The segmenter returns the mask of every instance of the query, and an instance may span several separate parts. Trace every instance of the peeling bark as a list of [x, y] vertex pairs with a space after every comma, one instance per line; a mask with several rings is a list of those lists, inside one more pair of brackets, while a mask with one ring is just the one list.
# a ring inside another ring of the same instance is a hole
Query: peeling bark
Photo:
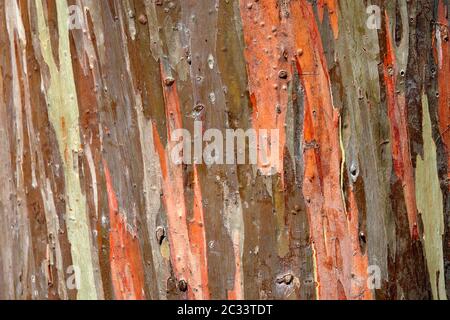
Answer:
[[[372, 2], [348, 0], [172, 0], [6, 0], [0, 3], [0, 180], [4, 183], [0, 193], [0, 299], [304, 299], [446, 299], [450, 289], [450, 137], [448, 0], [377, 0]], [[270, 134], [243, 146], [236, 142], [231, 158], [246, 154], [246, 163], [204, 163], [203, 155], [229, 130]], [[171, 158], [181, 144], [172, 135], [184, 128], [193, 141], [183, 141], [183, 154], [193, 162], [178, 164]], [[367, 22], [373, 13], [366, 9], [373, 4], [379, 9], [379, 29], [370, 28]], [[259, 156], [253, 164], [249, 153], [274, 155], [269, 166]], [[272, 143], [276, 131], [280, 144]]]

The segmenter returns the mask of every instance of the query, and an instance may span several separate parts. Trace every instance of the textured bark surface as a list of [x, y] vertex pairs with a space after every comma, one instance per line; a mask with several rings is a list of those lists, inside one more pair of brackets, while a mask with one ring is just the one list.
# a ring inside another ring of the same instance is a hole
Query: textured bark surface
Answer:
[[[447, 0], [172, 0], [6, 0], [0, 2], [0, 180], [4, 184], [0, 190], [0, 299], [446, 299], [450, 291], [450, 99], [449, 95], [450, 69]], [[172, 135], [177, 129], [188, 129], [194, 138], [195, 122], [202, 121], [203, 130], [272, 129], [280, 130], [279, 160], [269, 176], [263, 164], [209, 165], [179, 165], [171, 161]], [[380, 29], [368, 28], [371, 4], [380, 9]], [[368, 287], [374, 276], [370, 270], [380, 271], [380, 288]]]

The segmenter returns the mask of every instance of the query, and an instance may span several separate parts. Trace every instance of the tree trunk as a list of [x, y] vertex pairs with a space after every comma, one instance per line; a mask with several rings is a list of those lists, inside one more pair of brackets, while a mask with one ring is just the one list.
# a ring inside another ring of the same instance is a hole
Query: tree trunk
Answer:
[[[6, 0], [0, 2], [0, 179], [4, 184], [0, 192], [0, 299], [446, 299], [450, 288], [449, 186], [450, 176], [450, 71], [447, 0], [316, 0]], [[233, 138], [244, 131], [248, 136], [245, 146]], [[271, 155], [267, 164], [262, 155]]]

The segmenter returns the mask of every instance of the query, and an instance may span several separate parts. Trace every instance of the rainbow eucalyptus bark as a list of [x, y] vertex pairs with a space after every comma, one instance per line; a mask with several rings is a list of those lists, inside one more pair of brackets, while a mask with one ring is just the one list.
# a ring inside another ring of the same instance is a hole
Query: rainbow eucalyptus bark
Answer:
[[[450, 186], [450, 133], [448, 0], [376, 0], [372, 2], [347, 0], [212, 0], [204, 1], [186, 0], [7, 0], [0, 2], [0, 182], [0, 299], [447, 299], [450, 287]], [[222, 137], [237, 139], [230, 154], [229, 141], [218, 141]], [[258, 157], [261, 152], [272, 156], [269, 165]], [[174, 149], [180, 158], [192, 161], [173, 161]], [[218, 150], [228, 153], [215, 162]], [[183, 141], [173, 135], [183, 129]]]

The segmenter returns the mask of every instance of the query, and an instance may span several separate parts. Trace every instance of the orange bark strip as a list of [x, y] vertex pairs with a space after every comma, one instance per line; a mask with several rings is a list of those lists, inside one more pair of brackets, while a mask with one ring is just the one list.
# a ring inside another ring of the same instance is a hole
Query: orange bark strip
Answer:
[[[161, 142], [157, 130], [153, 127], [156, 149], [159, 155], [163, 177], [164, 202], [167, 212], [169, 231], [169, 238], [173, 268], [177, 279], [186, 281], [188, 285], [187, 298], [192, 299], [209, 299], [208, 280], [208, 271], [206, 259], [206, 245], [200, 187], [196, 181], [194, 212], [194, 224], [188, 224], [182, 166], [171, 163], [170, 153], [175, 143], [169, 140], [174, 130], [182, 128], [182, 121], [176, 84], [169, 86], [162, 82], [166, 110], [167, 126], [169, 141], [166, 149]], [[161, 65], [162, 80], [166, 78], [164, 66]], [[197, 174], [194, 179], [198, 179]]]
[[[244, 37], [246, 45], [245, 56], [247, 63], [247, 69], [249, 81], [249, 87], [253, 109], [252, 118], [252, 124], [257, 133], [262, 129], [278, 129], [280, 138], [279, 151], [279, 158], [274, 169], [279, 173], [283, 172], [283, 154], [286, 136], [285, 129], [286, 108], [288, 101], [287, 85], [290, 77], [287, 73], [289, 69], [289, 55], [291, 51], [289, 47], [289, 40], [286, 28], [286, 19], [280, 19], [278, 9], [271, 0], [262, 0], [253, 4], [250, 9], [247, 5], [247, 1], [240, 1], [241, 10], [244, 32]], [[267, 171], [258, 158], [258, 167], [263, 172]], [[262, 147], [258, 141], [258, 149]], [[267, 151], [270, 151], [270, 146], [267, 146]]]
[[[305, 1], [296, 1], [289, 4], [290, 15], [281, 15], [271, 1], [260, 1], [250, 9], [241, 2], [245, 39], [247, 45], [246, 56], [248, 67], [250, 89], [254, 112], [253, 117], [254, 128], [280, 128], [282, 135], [282, 149], [285, 141], [284, 125], [287, 100], [287, 94], [284, 82], [279, 80], [276, 70], [287, 68], [289, 61], [295, 60], [305, 91], [304, 140], [305, 149], [304, 154], [305, 171], [303, 188], [304, 196], [308, 203], [308, 213], [310, 221], [312, 242], [315, 249], [318, 299], [332, 299], [352, 297], [351, 271], [354, 260], [351, 239], [348, 233], [348, 223], [340, 188], [340, 170], [341, 160], [339, 138], [339, 113], [333, 106], [330, 81], [320, 35], [315, 19], [312, 5]], [[336, 37], [338, 33], [337, 16], [337, 5], [333, 0], [325, 2], [335, 18], [332, 22]], [[272, 26], [272, 36], [263, 30], [268, 26]], [[278, 103], [278, 109], [273, 107], [273, 103]], [[355, 269], [364, 269], [362, 264]], [[255, 28], [264, 29], [256, 32]]]
[[334, 107], [328, 70], [320, 37], [314, 18], [312, 7], [305, 2], [292, 7], [293, 15], [299, 18], [292, 25], [296, 39], [296, 46], [302, 50], [302, 54], [297, 57], [297, 65], [305, 90], [304, 136], [306, 149], [304, 155], [305, 169], [304, 194], [309, 204], [308, 209], [310, 220], [311, 234], [316, 252], [317, 266], [317, 277], [319, 284], [319, 299], [356, 299], [371, 298], [371, 294], [366, 290], [368, 259], [360, 250], [359, 246], [358, 209], [352, 192], [350, 192], [350, 203], [347, 214], [341, 197], [340, 182], [340, 168], [341, 158], [339, 144], [339, 112]]
[[168, 221], [168, 233], [171, 250], [171, 258], [175, 274], [178, 280], [184, 280], [188, 283], [189, 293], [189, 298], [193, 298], [191, 286], [195, 283], [191, 280], [190, 248], [188, 231], [186, 219], [186, 209], [185, 205], [183, 183], [181, 170], [173, 167], [167, 157], [166, 150], [162, 144], [154, 126], [155, 142], [156, 148], [159, 155], [163, 177], [164, 203], [166, 208]]
[[[386, 38], [387, 44], [387, 52], [384, 61], [384, 78], [386, 86], [387, 96], [388, 115], [390, 123], [393, 164], [396, 175], [402, 181], [411, 237], [416, 241], [418, 238], [417, 209], [415, 187], [414, 169], [412, 165], [407, 126], [407, 109], [404, 93], [400, 94], [396, 94], [396, 87], [397, 83], [396, 74], [398, 74], [395, 55], [391, 35], [388, 29]], [[386, 13], [386, 25], [389, 26], [389, 18]]]
[[340, 169], [341, 159], [339, 137], [339, 111], [334, 108], [328, 71], [319, 31], [315, 20], [312, 6], [308, 3], [302, 1], [292, 4], [292, 16], [296, 18], [292, 22], [291, 31], [295, 36], [295, 46], [303, 53], [297, 56], [297, 65], [305, 91], [304, 138], [305, 149], [304, 154], [305, 176], [303, 184], [303, 192], [308, 204], [307, 209], [310, 221], [311, 235], [316, 253], [316, 278], [319, 283], [318, 292], [318, 299], [336, 299], [353, 298], [351, 294], [351, 271], [353, 260], [353, 255], [351, 239], [348, 233], [348, 221], [341, 193], [340, 178]]
[[143, 267], [139, 243], [136, 236], [131, 233], [127, 228], [127, 224], [125, 218], [120, 214], [116, 195], [114, 190], [110, 173], [106, 161], [103, 161], [108, 196], [108, 200], [110, 212], [110, 254], [111, 276], [115, 297], [118, 300], [145, 300], [144, 285], [144, 276]]
[[442, 138], [447, 150], [448, 168], [447, 173], [447, 177], [450, 181], [450, 93], [449, 89], [450, 77], [450, 64], [449, 45], [448, 22], [448, 15], [447, 8], [443, 0], [440, 0], [438, 8], [438, 24], [436, 27], [439, 32], [435, 32], [436, 39], [435, 44], [435, 49], [438, 62], [439, 101], [439, 107], [438, 111], [439, 117], [439, 127]]
[[193, 217], [189, 224], [189, 237], [191, 245], [191, 250], [193, 254], [197, 259], [199, 265], [197, 266], [201, 277], [201, 282], [200, 286], [203, 293], [203, 298], [208, 299], [210, 295], [208, 285], [208, 271], [205, 227], [204, 222], [204, 212], [202, 200], [201, 188], [198, 175], [197, 167], [194, 165], [194, 200]]

